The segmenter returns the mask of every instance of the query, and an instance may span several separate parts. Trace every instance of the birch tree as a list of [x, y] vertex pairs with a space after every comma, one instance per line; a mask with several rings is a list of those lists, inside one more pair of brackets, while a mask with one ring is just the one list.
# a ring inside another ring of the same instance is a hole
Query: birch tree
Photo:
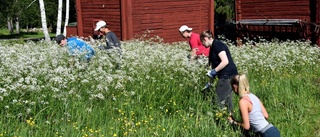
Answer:
[[61, 34], [61, 27], [62, 17], [62, 13], [63, 1], [62, 0], [58, 0], [58, 10], [57, 25], [56, 32], [56, 36]]
[[14, 16], [14, 6], [13, 6], [15, 1], [11, 0], [1, 0], [0, 9], [1, 7], [1, 13], [3, 16], [1, 17], [6, 18], [7, 25], [8, 31], [9, 29], [10, 34], [13, 34], [14, 28], [13, 22]]
[[66, 0], [66, 8], [65, 21], [63, 35], [66, 36], [67, 30], [66, 29], [67, 24], [68, 26], [69, 16], [69, 7], [70, 3], [69, 5], [69, 0]]
[[43, 0], [39, 0], [40, 10], [41, 16], [42, 28], [45, 38], [46, 41], [49, 42], [50, 42], [50, 37], [48, 31], [47, 25], [46, 18], [45, 8]]
[[10, 33], [11, 34], [13, 34], [13, 26], [12, 19], [9, 17], [7, 17], [7, 26]]
[[20, 20], [19, 22], [20, 18], [19, 20], [21, 13], [22, 12], [24, 11], [20, 9], [22, 9], [21, 1], [22, 3], [23, 1], [14, 0], [13, 3], [14, 4], [10, 7], [12, 8], [11, 10], [12, 18], [13, 18], [15, 23], [16, 33], [19, 34], [20, 32]]
[[15, 23], [16, 29], [16, 33], [19, 34], [20, 32], [20, 21], [19, 17], [16, 17]]

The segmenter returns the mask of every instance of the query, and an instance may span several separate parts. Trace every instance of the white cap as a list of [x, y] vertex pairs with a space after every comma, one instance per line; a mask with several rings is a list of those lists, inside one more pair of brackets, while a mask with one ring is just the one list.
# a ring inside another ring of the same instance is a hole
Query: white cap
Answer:
[[106, 22], [104, 21], [100, 21], [96, 23], [96, 28], [93, 30], [97, 31], [98, 30], [102, 27], [106, 26]]
[[183, 32], [187, 30], [191, 31], [193, 29], [191, 28], [190, 28], [186, 25], [182, 25], [179, 29], [180, 32]]

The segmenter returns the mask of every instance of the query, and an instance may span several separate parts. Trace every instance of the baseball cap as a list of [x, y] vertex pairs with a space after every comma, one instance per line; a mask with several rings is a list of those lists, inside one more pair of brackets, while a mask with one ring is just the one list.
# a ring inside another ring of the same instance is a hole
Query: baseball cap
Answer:
[[66, 37], [64, 35], [60, 34], [61, 35], [57, 35], [55, 39], [58, 45], [59, 44], [60, 44], [62, 40], [64, 40]]
[[97, 31], [98, 30], [102, 27], [106, 26], [106, 22], [104, 21], [100, 21], [96, 23], [96, 28], [93, 30]]
[[180, 32], [183, 32], [187, 30], [191, 31], [193, 29], [191, 28], [190, 28], [186, 25], [182, 25], [179, 29]]

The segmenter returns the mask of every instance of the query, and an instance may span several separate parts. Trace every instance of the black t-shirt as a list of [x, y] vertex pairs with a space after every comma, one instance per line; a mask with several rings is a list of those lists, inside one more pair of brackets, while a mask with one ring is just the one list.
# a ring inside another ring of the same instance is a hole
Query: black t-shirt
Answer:
[[220, 41], [216, 40], [214, 40], [211, 47], [210, 48], [209, 58], [209, 62], [211, 65], [212, 69], [216, 68], [221, 62], [221, 60], [218, 55], [220, 52], [225, 51], [229, 62], [226, 67], [221, 70], [218, 72], [218, 76], [219, 78], [227, 76], [228, 77], [230, 77], [234, 75], [238, 74], [237, 68], [231, 56], [230, 52], [228, 48], [225, 44]]

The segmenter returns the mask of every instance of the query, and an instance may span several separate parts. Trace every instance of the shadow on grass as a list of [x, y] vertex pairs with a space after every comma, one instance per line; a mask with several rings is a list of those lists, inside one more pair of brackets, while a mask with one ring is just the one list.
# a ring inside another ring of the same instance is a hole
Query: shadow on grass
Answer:
[[[44, 34], [40, 32], [21, 32], [18, 34], [6, 34], [0, 33], [0, 40], [5, 40], [11, 43], [11, 42], [16, 43], [21, 43], [29, 41], [33, 41], [35, 42], [40, 41], [45, 39]], [[51, 40], [55, 38], [54, 34], [49, 34]]]
[[14, 39], [29, 38], [35, 38], [39, 37], [37, 38], [42, 37], [40, 36], [42, 35], [37, 32], [21, 32], [18, 34], [12, 34], [6, 35], [8, 34], [1, 34], [0, 32], [0, 39]]

